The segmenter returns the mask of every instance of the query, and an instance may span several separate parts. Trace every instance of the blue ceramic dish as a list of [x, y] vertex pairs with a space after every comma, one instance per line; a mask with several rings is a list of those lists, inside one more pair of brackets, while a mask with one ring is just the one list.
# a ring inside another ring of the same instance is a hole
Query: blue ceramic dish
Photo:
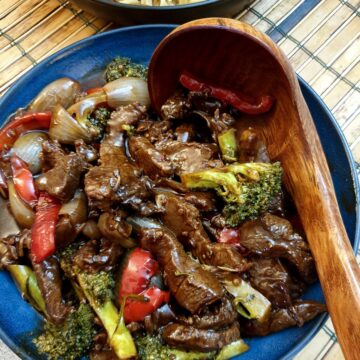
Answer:
[[[152, 25], [136, 27], [125, 28], [97, 35], [77, 43], [53, 55], [31, 70], [14, 85], [0, 101], [0, 119], [1, 123], [18, 108], [26, 106], [45, 85], [61, 76], [68, 76], [81, 81], [87, 86], [96, 85], [96, 79], [106, 64], [116, 56], [120, 55], [130, 57], [137, 62], [146, 64], [157, 44], [174, 28], [170, 25]], [[354, 248], [358, 246], [360, 235], [359, 192], [359, 186], [352, 157], [343, 135], [331, 114], [319, 97], [303, 80], [299, 79], [303, 94], [313, 116], [331, 171], [342, 216], [350, 239]], [[7, 345], [23, 359], [39, 359], [31, 345], [31, 334], [38, 329], [41, 322], [40, 316], [24, 301], [10, 278], [6, 272], [0, 272], [0, 336]], [[266, 360], [290, 359], [314, 336], [326, 319], [326, 315], [318, 317], [301, 328], [293, 328], [262, 338], [246, 339], [251, 349], [241, 356], [241, 360], [253, 359]], [[324, 301], [320, 285], [315, 283], [305, 294], [305, 298]]]

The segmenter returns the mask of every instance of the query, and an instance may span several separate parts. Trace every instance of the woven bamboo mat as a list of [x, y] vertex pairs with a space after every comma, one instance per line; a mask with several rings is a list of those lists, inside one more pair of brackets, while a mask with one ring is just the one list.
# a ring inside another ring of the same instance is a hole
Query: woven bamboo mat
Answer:
[[[298, 74], [304, 78], [323, 99], [334, 115], [344, 133], [359, 167], [360, 157], [360, 92], [359, 88], [360, 78], [360, 0], [258, 0], [236, 17], [268, 33], [281, 47], [287, 55]], [[0, 94], [4, 93], [17, 79], [43, 59], [62, 48], [74, 42], [115, 26], [106, 21], [90, 15], [65, 0], [0, 0]], [[301, 360], [314, 360], [324, 359], [328, 360], [343, 359], [330, 319], [315, 337], [294, 359]], [[0, 340], [0, 359], [14, 360], [18, 359]]]

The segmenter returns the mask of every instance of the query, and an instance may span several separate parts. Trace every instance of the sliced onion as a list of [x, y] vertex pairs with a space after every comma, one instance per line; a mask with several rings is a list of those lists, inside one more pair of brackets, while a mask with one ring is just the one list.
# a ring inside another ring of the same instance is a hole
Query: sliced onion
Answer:
[[8, 184], [9, 196], [9, 200], [11, 212], [15, 219], [18, 224], [22, 227], [27, 228], [31, 228], [35, 218], [35, 215], [32, 209], [25, 204], [18, 195], [16, 191], [13, 183], [9, 181]]
[[53, 110], [53, 114], [49, 130], [49, 135], [53, 140], [57, 140], [61, 143], [66, 144], [74, 144], [75, 140], [81, 139], [88, 143], [92, 141], [92, 137], [90, 131], [86, 128], [80, 125], [61, 105], [56, 105]]
[[75, 193], [74, 197], [68, 202], [62, 205], [59, 212], [59, 215], [68, 215], [72, 224], [75, 225], [84, 223], [87, 219], [87, 199], [83, 190], [78, 189]]
[[39, 112], [46, 111], [52, 111], [55, 105], [59, 104], [66, 108], [70, 106], [74, 102], [76, 97], [80, 92], [81, 88], [79, 83], [69, 78], [64, 77], [56, 80], [47, 85], [37, 96], [30, 105], [29, 108], [30, 111], [35, 111]]
[[103, 88], [106, 92], [108, 105], [113, 108], [135, 102], [139, 103], [146, 106], [150, 105], [150, 99], [148, 89], [147, 82], [139, 78], [131, 77], [123, 77], [106, 84]]
[[42, 143], [49, 138], [45, 132], [35, 132], [27, 133], [19, 137], [14, 144], [12, 150], [17, 156], [26, 162], [29, 167], [30, 171], [34, 174], [40, 173], [41, 169], [40, 153], [42, 150]]
[[96, 107], [103, 103], [106, 103], [107, 99], [105, 92], [97, 92], [87, 96], [82, 100], [70, 106], [67, 110], [69, 114], [75, 116], [77, 120], [81, 123], [86, 120], [89, 115], [96, 109]]

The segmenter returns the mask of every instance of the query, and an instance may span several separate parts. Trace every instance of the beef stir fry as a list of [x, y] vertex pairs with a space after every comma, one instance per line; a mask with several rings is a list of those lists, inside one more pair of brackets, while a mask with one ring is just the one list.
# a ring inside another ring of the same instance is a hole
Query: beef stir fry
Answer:
[[299, 299], [308, 286], [317, 280], [313, 257], [296, 218], [296, 212], [282, 185], [282, 168], [280, 162], [271, 162], [264, 143], [252, 128], [240, 130], [243, 112], [253, 116], [270, 111], [276, 100], [266, 95], [249, 102], [249, 98], [204, 83], [187, 73], [180, 75], [178, 91], [164, 103], [160, 116], [152, 111], [146, 84], [146, 68], [123, 58], [117, 58], [106, 68], [106, 84], [83, 92], [79, 83], [67, 78], [58, 79], [44, 88], [26, 110], [20, 110], [0, 131], [0, 192], [18, 227], [18, 232], [0, 239], [0, 268], [10, 273], [23, 296], [44, 318], [43, 331], [33, 340], [37, 350], [51, 359], [76, 359], [86, 355], [93, 359], [228, 359], [247, 350], [243, 337], [261, 336], [293, 326], [300, 326], [326, 310], [323, 304]]

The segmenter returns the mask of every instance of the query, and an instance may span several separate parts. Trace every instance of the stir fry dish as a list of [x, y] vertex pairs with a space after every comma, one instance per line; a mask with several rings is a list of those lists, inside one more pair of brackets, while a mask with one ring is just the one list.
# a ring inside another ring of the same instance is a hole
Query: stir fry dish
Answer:
[[115, 0], [116, 2], [124, 4], [133, 5], [157, 6], [165, 6], [184, 5], [207, 1], [205, 0]]
[[262, 336], [293, 326], [300, 326], [326, 310], [325, 305], [300, 298], [308, 286], [317, 280], [314, 260], [305, 238], [294, 206], [282, 183], [283, 170], [280, 162], [271, 162], [265, 144], [252, 127], [242, 127], [244, 116], [254, 122], [259, 114], [265, 115], [277, 104], [270, 94], [254, 98], [209, 84], [184, 70], [180, 77], [178, 89], [163, 105], [159, 116], [152, 110], [147, 87], [147, 68], [119, 56], [107, 66], [102, 86], [84, 91], [78, 82], [69, 78], [61, 78], [47, 85], [26, 109], [20, 109], [0, 130], [0, 192], [3, 199], [2, 213], [9, 212], [18, 230], [10, 235], [3, 233], [0, 243], [0, 268], [9, 272], [23, 296], [44, 318], [43, 330], [32, 341], [39, 354], [51, 359], [76, 359], [86, 356], [93, 360], [114, 359], [182, 359], [229, 359], [248, 350], [245, 337]]

